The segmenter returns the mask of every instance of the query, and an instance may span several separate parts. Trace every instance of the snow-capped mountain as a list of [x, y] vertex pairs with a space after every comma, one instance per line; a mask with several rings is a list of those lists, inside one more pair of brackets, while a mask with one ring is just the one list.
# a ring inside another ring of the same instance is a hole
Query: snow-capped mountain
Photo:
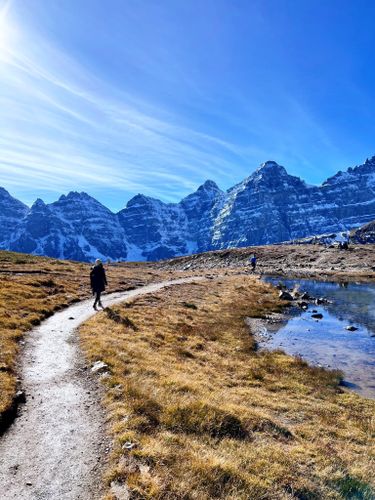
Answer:
[[228, 191], [227, 199], [215, 221], [215, 229], [212, 244], [212, 248], [225, 248], [229, 246], [244, 246], [279, 242], [327, 232], [344, 230], [361, 225], [375, 218], [375, 156], [360, 166], [343, 173], [339, 173], [325, 181], [322, 186], [309, 186], [297, 177], [289, 175], [284, 168], [274, 162], [269, 161], [263, 164], [253, 174], [238, 185]]
[[228, 247], [275, 243], [323, 233], [345, 231], [362, 225], [375, 219], [375, 156], [363, 164], [329, 178], [320, 186], [309, 186], [299, 178], [288, 174], [285, 168], [272, 161], [265, 162], [247, 178], [226, 192], [221, 191], [213, 181], [207, 181], [195, 192], [177, 203], [167, 203], [139, 194], [132, 198], [123, 210], [116, 214], [85, 193], [72, 192], [49, 205], [38, 199], [30, 209], [14, 198], [4, 189], [0, 189], [0, 248], [55, 257], [89, 261], [98, 258], [116, 260], [152, 260]]
[[139, 194], [130, 200], [127, 204], [126, 208], [118, 213], [118, 219], [123, 229], [126, 233], [126, 240], [130, 251], [129, 256], [130, 260], [156, 260], [173, 256], [189, 253], [187, 243], [184, 238], [187, 223], [185, 214], [177, 204], [166, 204], [158, 200]]
[[116, 215], [93, 198], [84, 193], [71, 192], [67, 196], [63, 195], [55, 202], [48, 205], [38, 198], [26, 215], [22, 218], [10, 237], [8, 242], [3, 243], [1, 247], [16, 251], [75, 260], [90, 261], [98, 257], [115, 260], [127, 258], [127, 250], [124, 231], [120, 224]]
[[215, 182], [208, 180], [194, 193], [188, 196], [181, 201], [179, 205], [186, 215], [187, 223], [187, 240], [189, 244], [190, 253], [203, 251], [209, 248], [211, 248], [214, 222], [221, 207], [225, 201], [226, 197], [225, 193], [219, 189]]

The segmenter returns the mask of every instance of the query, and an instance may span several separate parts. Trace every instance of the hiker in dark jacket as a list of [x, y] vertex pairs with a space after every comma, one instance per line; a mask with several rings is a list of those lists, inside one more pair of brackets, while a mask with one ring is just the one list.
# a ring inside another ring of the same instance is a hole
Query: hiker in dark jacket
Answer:
[[251, 268], [253, 273], [255, 272], [257, 263], [257, 257], [255, 253], [251, 256], [250, 260]]
[[90, 279], [92, 291], [95, 296], [95, 300], [93, 306], [94, 309], [97, 310], [97, 305], [99, 305], [102, 309], [103, 307], [101, 300], [101, 294], [105, 289], [107, 282], [105, 271], [102, 262], [98, 258], [92, 268], [90, 274]]

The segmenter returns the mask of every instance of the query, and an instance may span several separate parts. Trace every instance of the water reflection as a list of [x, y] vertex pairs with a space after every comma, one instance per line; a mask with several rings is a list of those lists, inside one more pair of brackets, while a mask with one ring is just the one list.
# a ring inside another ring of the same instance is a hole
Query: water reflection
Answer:
[[[311, 305], [307, 311], [296, 308], [290, 308], [290, 318], [284, 321], [270, 326], [269, 331], [271, 335], [265, 337], [264, 342], [260, 342], [260, 346], [272, 349], [281, 348], [290, 354], [299, 355], [311, 362], [343, 371], [345, 375], [345, 384], [365, 396], [375, 398], [375, 286], [368, 284], [347, 283], [343, 284], [304, 280], [282, 280], [289, 289], [299, 285], [301, 291], [305, 291], [315, 297], [325, 297], [333, 303], [318, 305]], [[322, 314], [324, 319], [318, 320], [311, 317], [313, 309]], [[355, 331], [349, 331], [345, 328], [351, 325], [359, 328]], [[279, 283], [279, 279], [266, 278], [268, 282]]]

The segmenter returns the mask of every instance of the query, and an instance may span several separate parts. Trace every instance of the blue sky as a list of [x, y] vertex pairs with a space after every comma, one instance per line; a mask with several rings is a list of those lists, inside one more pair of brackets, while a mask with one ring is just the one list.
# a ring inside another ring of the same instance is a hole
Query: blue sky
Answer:
[[368, 156], [375, 155], [375, 2], [362, 0], [20, 0], [0, 1], [0, 183], [15, 196], [30, 204], [38, 197], [51, 202], [71, 190], [86, 191], [114, 210], [122, 209], [131, 197], [139, 192], [168, 201], [177, 201], [209, 178], [225, 190], [250, 174], [261, 162], [272, 159], [285, 166], [289, 173], [303, 177], [307, 182], [319, 184], [338, 170], [361, 163]]

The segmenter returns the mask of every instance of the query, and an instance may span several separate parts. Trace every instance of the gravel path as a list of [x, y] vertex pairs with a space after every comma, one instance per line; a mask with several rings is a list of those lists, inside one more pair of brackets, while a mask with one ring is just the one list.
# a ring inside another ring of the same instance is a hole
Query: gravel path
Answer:
[[[49, 318], [27, 335], [21, 369], [23, 387], [26, 393], [26, 404], [22, 406], [19, 416], [0, 440], [0, 499], [5, 500], [11, 499], [24, 500], [51, 500], [55, 499], [74, 500], [91, 500], [101, 497], [101, 473], [108, 448], [104, 431], [105, 419], [100, 404], [96, 385], [85, 365], [79, 347], [76, 332], [79, 325], [95, 314], [91, 299], [74, 305]], [[133, 297], [154, 292], [168, 286], [192, 282], [200, 278], [186, 278], [148, 285], [132, 291], [111, 294], [103, 297], [104, 305], [109, 306]]]

